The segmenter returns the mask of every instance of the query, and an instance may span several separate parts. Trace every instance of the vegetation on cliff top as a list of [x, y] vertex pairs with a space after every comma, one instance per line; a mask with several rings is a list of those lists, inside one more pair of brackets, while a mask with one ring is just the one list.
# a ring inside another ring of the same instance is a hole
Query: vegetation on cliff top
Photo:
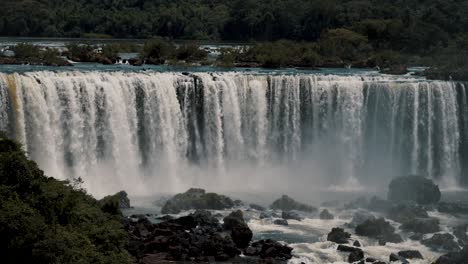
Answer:
[[103, 212], [99, 202], [84, 192], [79, 185], [80, 181], [68, 182], [46, 177], [35, 162], [28, 160], [20, 145], [0, 134], [0, 256], [3, 263], [113, 263], [131, 263], [132, 259], [125, 248], [127, 243], [127, 235], [120, 222], [120, 216]]

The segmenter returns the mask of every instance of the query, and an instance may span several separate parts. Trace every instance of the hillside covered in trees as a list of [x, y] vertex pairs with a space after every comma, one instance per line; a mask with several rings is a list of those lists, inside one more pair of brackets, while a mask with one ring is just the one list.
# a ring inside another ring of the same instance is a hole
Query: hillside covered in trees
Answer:
[[[297, 59], [296, 65], [314, 65], [318, 66], [337, 65], [337, 61], [356, 66], [399, 64], [425, 65], [451, 71], [451, 75], [456, 75], [452, 69], [466, 69], [468, 58], [468, 0], [333, 0], [329, 1], [317, 0], [101, 0], [3, 0], [0, 12], [0, 36], [111, 38], [144, 38], [163, 37], [169, 39], [257, 42], [271, 42], [280, 40], [313, 43], [306, 48], [295, 48], [306, 57]], [[286, 42], [282, 42], [272, 45], [261, 46], [263, 52], [268, 49], [275, 50]], [[237, 54], [227, 56], [228, 61], [239, 60]], [[295, 57], [286, 54], [282, 57]], [[275, 65], [287, 64], [275, 62]], [[437, 73], [435, 77], [443, 77]]]

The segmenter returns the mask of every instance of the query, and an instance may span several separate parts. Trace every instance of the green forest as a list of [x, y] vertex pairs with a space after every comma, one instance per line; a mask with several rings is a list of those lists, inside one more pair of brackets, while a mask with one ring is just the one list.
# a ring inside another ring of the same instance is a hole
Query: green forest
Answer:
[[[318, 0], [3, 0], [0, 12], [0, 36], [95, 38], [131, 38], [150, 39], [156, 37], [162, 37], [171, 40], [237, 41], [242, 42], [271, 43], [275, 41], [284, 41], [259, 47], [263, 49], [277, 50], [289, 45], [285, 40], [297, 43], [313, 43], [313, 45], [299, 45], [295, 48], [303, 57], [294, 59], [296, 65], [308, 65], [313, 64], [321, 66], [336, 65], [337, 58], [345, 63], [350, 60], [353, 65], [377, 65], [394, 64], [395, 59], [402, 64], [424, 65], [456, 69], [467, 68], [468, 54], [468, 0], [332, 0], [328, 1]], [[224, 58], [228, 62], [232, 60], [240, 60], [237, 54], [228, 54]], [[280, 58], [273, 58], [275, 65], [288, 64], [282, 62]], [[261, 64], [268, 65], [270, 58], [264, 59], [257, 59]], [[286, 53], [284, 57], [292, 57]]]

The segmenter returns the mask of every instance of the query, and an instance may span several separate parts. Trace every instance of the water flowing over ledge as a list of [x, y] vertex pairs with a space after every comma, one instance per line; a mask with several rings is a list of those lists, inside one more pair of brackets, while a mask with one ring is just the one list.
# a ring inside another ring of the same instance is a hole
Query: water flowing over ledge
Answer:
[[46, 173], [58, 178], [82, 177], [92, 193], [104, 193], [122, 189], [132, 192], [173, 191], [195, 185], [229, 189], [264, 189], [311, 188], [315, 186], [332, 186], [349, 188], [387, 183], [394, 176], [412, 173], [428, 175], [446, 187], [457, 187], [468, 182], [468, 111], [466, 83], [427, 81], [406, 77], [373, 76], [295, 75], [277, 75], [234, 73], [200, 73], [192, 74], [147, 72], [143, 73], [105, 72], [32, 72], [19, 74], [0, 74], [0, 129], [5, 130], [23, 143], [28, 155], [39, 163]]

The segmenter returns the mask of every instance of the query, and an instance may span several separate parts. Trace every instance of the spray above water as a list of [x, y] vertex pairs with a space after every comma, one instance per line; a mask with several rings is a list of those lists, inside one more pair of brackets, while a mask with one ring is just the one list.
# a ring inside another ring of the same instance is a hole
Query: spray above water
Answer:
[[416, 173], [426, 175], [447, 186], [457, 186], [466, 180], [461, 176], [467, 171], [468, 115], [466, 87], [463, 83], [428, 81], [406, 77], [370, 76], [280, 75], [260, 75], [240, 73], [199, 73], [189, 76], [178, 73], [68, 72], [33, 72], [24, 74], [0, 75], [0, 129], [8, 131], [23, 143], [27, 152], [48, 174], [58, 178], [82, 177], [92, 194], [101, 195], [123, 189], [133, 193], [152, 193], [156, 191], [178, 191], [194, 186], [225, 190], [303, 190], [324, 186], [339, 189], [352, 183], [352, 188], [387, 183], [394, 176]]

